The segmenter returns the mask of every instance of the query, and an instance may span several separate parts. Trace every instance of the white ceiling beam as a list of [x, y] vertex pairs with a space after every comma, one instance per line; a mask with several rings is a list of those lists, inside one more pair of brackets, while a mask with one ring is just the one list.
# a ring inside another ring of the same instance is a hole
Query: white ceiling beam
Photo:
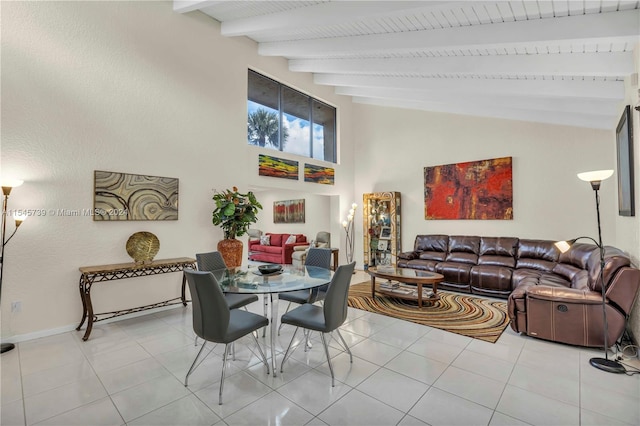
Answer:
[[173, 8], [174, 12], [183, 13], [187, 13], [192, 11], [197, 10], [220, 3], [224, 3], [224, 1], [202, 0], [173, 0]]
[[527, 55], [471, 56], [414, 58], [331, 59], [289, 59], [289, 67], [291, 71], [304, 72], [370, 75], [380, 73], [408, 73], [424, 75], [449, 74], [472, 75], [522, 75], [624, 77], [634, 72], [633, 52], [578, 53]]
[[402, 108], [429, 111], [439, 113], [448, 113], [462, 115], [516, 120], [561, 125], [573, 126], [606, 130], [610, 130], [614, 128], [617, 119], [615, 116], [572, 113], [559, 113], [555, 111], [550, 112], [540, 111], [532, 111], [513, 109], [494, 108], [488, 107], [477, 109], [472, 107], [432, 104], [416, 101], [402, 101], [354, 97], [352, 102], [356, 103], [398, 108]]
[[[429, 2], [403, 1], [334, 1], [306, 7], [287, 10], [282, 12], [227, 21], [223, 22], [221, 26], [221, 34], [228, 37], [237, 36], [250, 36], [271, 31], [279, 32], [311, 27], [344, 24], [352, 21], [394, 15], [415, 13], [419, 11], [430, 11], [440, 7], [451, 8], [452, 2], [439, 1]], [[468, 2], [460, 2], [458, 3], [471, 4]]]
[[422, 78], [400, 77], [382, 77], [336, 74], [314, 74], [314, 83], [322, 85], [364, 87], [391, 88], [415, 90], [447, 91], [493, 95], [564, 97], [589, 98], [624, 100], [624, 82], [620, 81], [534, 80], [499, 79], [482, 79]]
[[489, 96], [470, 94], [463, 97], [453, 96], [449, 93], [403, 89], [336, 87], [335, 94], [356, 97], [395, 100], [404, 100], [444, 105], [452, 105], [461, 104], [479, 109], [487, 107], [494, 108], [552, 111], [599, 115], [614, 115], [618, 110], [619, 104], [618, 100], [564, 98], [534, 97], [514, 96], [501, 95]]
[[550, 19], [541, 19], [416, 31], [346, 37], [339, 37], [294, 41], [270, 42], [259, 43], [258, 51], [261, 56], [282, 56], [290, 58], [305, 58], [356, 54], [361, 55], [386, 52], [403, 53], [433, 49], [469, 49], [473, 48], [494, 49], [515, 48], [523, 44], [542, 43], [605, 43], [622, 42], [637, 43], [639, 35], [640, 9], [615, 12], [572, 16]]

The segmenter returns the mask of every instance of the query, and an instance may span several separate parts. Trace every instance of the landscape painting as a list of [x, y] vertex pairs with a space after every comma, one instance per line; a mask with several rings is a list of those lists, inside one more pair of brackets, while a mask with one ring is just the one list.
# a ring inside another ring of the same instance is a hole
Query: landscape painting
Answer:
[[274, 223], [305, 223], [305, 199], [299, 199], [297, 200], [275, 201], [273, 207]]
[[493, 159], [437, 166], [424, 168], [424, 197], [425, 219], [430, 220], [463, 219], [478, 220], [513, 220], [512, 169], [512, 156]]
[[274, 177], [294, 180], [298, 180], [298, 173], [299, 167], [297, 161], [284, 159], [261, 154], [259, 154], [259, 176], [265, 176]]
[[305, 182], [311, 182], [330, 185], [334, 185], [335, 173], [335, 169], [330, 167], [323, 167], [305, 163], [304, 170], [304, 178]]
[[179, 180], [175, 178], [151, 176], [104, 171], [94, 171], [94, 207], [92, 217], [96, 221], [178, 220], [178, 186]]

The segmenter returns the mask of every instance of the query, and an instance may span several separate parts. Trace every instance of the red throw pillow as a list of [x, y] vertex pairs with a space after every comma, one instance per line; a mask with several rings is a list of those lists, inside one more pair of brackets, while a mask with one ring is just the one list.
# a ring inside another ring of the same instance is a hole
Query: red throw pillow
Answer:
[[278, 246], [278, 247], [282, 246], [282, 242], [283, 234], [270, 234], [271, 236], [271, 245], [274, 246]]

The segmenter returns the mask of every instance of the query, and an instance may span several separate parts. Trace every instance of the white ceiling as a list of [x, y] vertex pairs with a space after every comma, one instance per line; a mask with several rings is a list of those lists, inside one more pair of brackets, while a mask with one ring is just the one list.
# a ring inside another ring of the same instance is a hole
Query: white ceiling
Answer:
[[221, 22], [221, 34], [227, 37], [246, 36], [258, 42], [259, 55], [287, 57], [290, 71], [313, 73], [315, 84], [335, 86], [335, 93], [349, 96], [358, 103], [605, 129], [615, 128], [624, 96], [624, 80], [634, 74], [633, 51], [640, 42], [640, 1], [541, 0], [527, 1], [175, 1], [174, 10], [180, 14], [198, 10]]

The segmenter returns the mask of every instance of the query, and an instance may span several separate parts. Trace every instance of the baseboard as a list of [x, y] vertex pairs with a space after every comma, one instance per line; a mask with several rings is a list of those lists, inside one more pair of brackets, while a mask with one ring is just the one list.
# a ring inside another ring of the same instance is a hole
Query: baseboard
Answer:
[[[56, 328], [38, 331], [30, 333], [20, 334], [9, 337], [4, 337], [1, 339], [1, 343], [18, 343], [65, 333], [76, 330], [77, 323], [72, 324]], [[184, 306], [180, 304], [179, 304], [156, 308], [152, 310], [137, 312], [101, 321], [97, 325], [111, 323], [119, 321], [156, 313], [171, 309], [176, 309]], [[77, 333], [84, 333], [86, 326], [86, 322], [83, 328]], [[94, 322], [94, 327], [97, 326]]]

